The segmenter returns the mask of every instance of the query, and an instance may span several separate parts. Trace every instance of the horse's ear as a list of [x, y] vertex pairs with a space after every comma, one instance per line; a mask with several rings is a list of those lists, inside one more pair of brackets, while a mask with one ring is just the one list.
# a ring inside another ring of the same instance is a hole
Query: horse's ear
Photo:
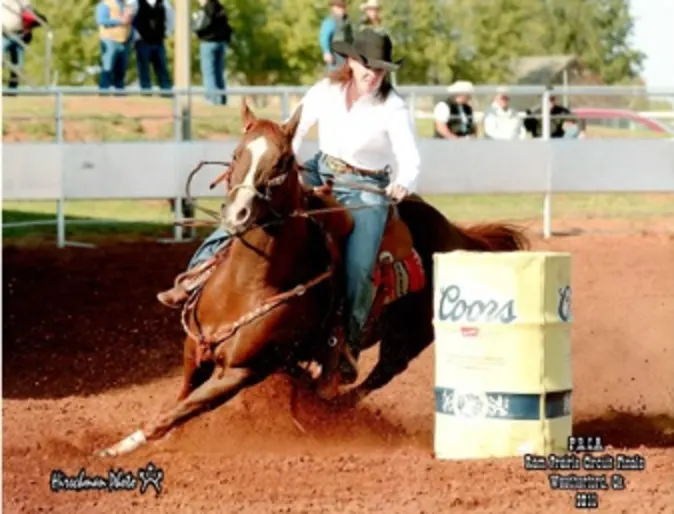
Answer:
[[247, 104], [245, 96], [242, 96], [241, 105], [241, 115], [244, 128], [244, 133], [256, 119], [256, 117]]
[[285, 122], [282, 127], [284, 132], [289, 139], [293, 139], [301, 119], [303, 105], [300, 103], [293, 114], [290, 119]]

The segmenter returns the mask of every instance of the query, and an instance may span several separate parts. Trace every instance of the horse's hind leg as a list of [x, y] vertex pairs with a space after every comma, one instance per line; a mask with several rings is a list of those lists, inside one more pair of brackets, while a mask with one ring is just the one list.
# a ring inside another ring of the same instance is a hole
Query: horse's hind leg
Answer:
[[[410, 362], [434, 341], [434, 332], [431, 319], [427, 316], [411, 317], [389, 312], [386, 317], [384, 334], [380, 341], [378, 362], [364, 381], [360, 384], [344, 393], [336, 399], [337, 403], [344, 406], [354, 406], [370, 394], [386, 385], [394, 378], [406, 370]], [[417, 320], [416, 324], [411, 320]]]
[[114, 456], [131, 452], [147, 442], [160, 439], [170, 430], [180, 423], [208, 408], [212, 408], [225, 402], [245, 387], [251, 386], [262, 380], [266, 376], [250, 368], [216, 368], [213, 374], [201, 385], [173, 406], [160, 413], [153, 421], [147, 424], [145, 428], [137, 431], [116, 444], [98, 453], [99, 456]]

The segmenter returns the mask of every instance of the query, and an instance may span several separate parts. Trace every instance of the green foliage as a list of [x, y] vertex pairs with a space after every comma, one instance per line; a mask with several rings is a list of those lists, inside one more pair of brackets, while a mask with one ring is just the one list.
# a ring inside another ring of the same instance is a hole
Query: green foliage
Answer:
[[532, 30], [536, 29], [537, 20], [531, 16], [532, 0], [456, 0], [453, 5], [462, 52], [465, 57], [462, 69], [462, 76], [478, 83], [505, 83], [513, 80], [511, 68], [512, 58], [534, 54], [538, 54], [542, 51], [533, 45], [530, 37]]
[[[38, 10], [45, 15], [54, 34], [52, 70], [58, 73], [58, 81], [62, 84], [82, 84], [87, 66], [96, 65], [98, 60], [99, 48], [95, 18], [95, 10], [96, 0], [38, 0], [34, 2]], [[45, 47], [47, 34], [43, 28], [39, 28], [34, 31], [34, 36], [29, 49], [26, 53], [26, 66], [28, 75], [43, 84]]]
[[601, 77], [605, 83], [611, 84], [625, 82], [637, 77], [642, 68], [645, 55], [631, 46], [630, 41], [634, 27], [634, 22], [629, 13], [629, 0], [544, 0], [538, 2], [536, 17], [543, 28], [542, 35], [539, 40], [541, 48], [548, 54], [571, 54], [579, 56], [583, 65]]
[[[424, 84], [447, 83], [458, 78], [469, 79], [478, 83], [504, 83], [512, 80], [510, 64], [512, 58], [527, 55], [576, 54], [585, 66], [609, 83], [626, 82], [638, 77], [644, 57], [629, 41], [634, 27], [627, 0], [387, 0], [383, 10], [384, 23], [396, 44], [396, 56], [405, 56], [405, 65], [398, 74], [398, 82]], [[328, 12], [327, 1], [319, 0], [223, 0], [235, 32], [227, 57], [228, 76], [239, 84], [306, 84], [315, 81], [323, 69], [318, 42], [318, 32], [321, 21]], [[53, 69], [57, 71], [60, 84], [95, 84], [97, 77], [86, 75], [85, 69], [99, 64], [99, 45], [94, 13], [97, 0], [36, 0], [35, 5], [46, 15], [54, 33]], [[43, 81], [45, 30], [37, 29], [27, 57], [27, 71], [38, 83]], [[193, 36], [191, 42], [192, 80], [197, 84], [201, 83], [198, 42]], [[357, 1], [352, 4], [351, 19], [357, 27], [361, 17]], [[133, 51], [128, 73], [128, 82], [136, 78]], [[167, 42], [169, 65], [173, 69], [173, 39]], [[192, 0], [193, 11], [198, 7]]]

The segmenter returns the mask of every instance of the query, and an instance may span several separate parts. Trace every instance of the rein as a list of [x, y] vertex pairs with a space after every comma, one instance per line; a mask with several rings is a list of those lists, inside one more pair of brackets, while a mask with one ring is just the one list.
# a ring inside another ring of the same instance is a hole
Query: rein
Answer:
[[[242, 327], [265, 315], [277, 307], [295, 298], [303, 296], [307, 291], [334, 276], [334, 243], [331, 234], [313, 217], [318, 214], [350, 211], [374, 207], [369, 204], [351, 206], [328, 207], [315, 209], [298, 209], [284, 216], [272, 212], [276, 218], [266, 223], [255, 225], [248, 230], [281, 224], [292, 218], [302, 217], [315, 224], [324, 237], [331, 259], [327, 270], [305, 283], [299, 285], [288, 291], [273, 296], [264, 301], [259, 307], [242, 315], [235, 321], [219, 328], [214, 334], [204, 335], [197, 314], [197, 308], [205, 283], [194, 290], [183, 307], [181, 314], [181, 323], [186, 334], [197, 342], [195, 359], [197, 363], [210, 356], [215, 348], [230, 338]], [[186, 186], [186, 198], [194, 204], [190, 191], [191, 181], [196, 174], [205, 164], [224, 164], [228, 168], [210, 184], [210, 190], [224, 180], [229, 184], [232, 171], [232, 163], [219, 161], [202, 161], [189, 174]], [[175, 223], [183, 225], [217, 225], [221, 223], [220, 214], [214, 210], [195, 206], [215, 219], [211, 221], [193, 219]], [[265, 201], [271, 200], [271, 188], [282, 184], [290, 173], [287, 171], [266, 182], [266, 195], [255, 189], [256, 196]], [[381, 189], [341, 181], [339, 184], [378, 194], [385, 194]], [[191, 329], [188, 318], [190, 314], [197, 329], [196, 335]], [[229, 249], [229, 245], [216, 255], [221, 258], [225, 256]], [[245, 232], [232, 235], [245, 243], [243, 236]], [[238, 185], [228, 191], [228, 195], [237, 190], [242, 185]], [[398, 203], [389, 199], [388, 205], [394, 205]], [[215, 266], [211, 266], [206, 272], [210, 274]]]
[[[232, 162], [218, 161], [201, 161], [189, 174], [186, 185], [186, 198], [195, 208], [210, 216], [214, 220], [199, 220], [195, 218], [190, 218], [174, 222], [175, 225], [184, 226], [216, 226], [221, 224], [221, 216], [217, 211], [196, 205], [191, 194], [191, 183], [194, 176], [204, 165], [221, 165], [228, 168], [222, 173], [209, 185], [209, 189], [213, 189], [217, 185], [224, 181], [229, 183], [233, 169]], [[304, 217], [319, 214], [360, 210], [375, 207], [369, 204], [321, 208], [308, 210], [304, 209], [291, 212], [285, 217]], [[270, 201], [270, 188], [282, 184], [287, 177], [288, 171], [268, 181], [266, 195], [254, 190], [257, 197], [266, 201]], [[346, 181], [339, 181], [339, 184], [355, 189], [376, 194], [385, 195], [385, 192], [378, 188]], [[257, 225], [251, 228], [262, 228], [278, 224], [280, 220], [276, 219], [266, 223]], [[228, 195], [244, 186], [240, 184], [228, 191]], [[387, 205], [396, 205], [400, 202], [388, 200]], [[276, 218], [282, 218], [279, 214]]]
[[[328, 279], [334, 276], [334, 262], [332, 258], [329, 266], [324, 272], [304, 283], [299, 285], [288, 291], [273, 296], [264, 301], [259, 307], [242, 315], [235, 321], [219, 328], [214, 334], [204, 336], [197, 314], [197, 308], [205, 283], [200, 286], [193, 292], [183, 308], [181, 314], [181, 323], [186, 334], [197, 342], [195, 359], [197, 363], [210, 356], [213, 349], [231, 337], [242, 327], [263, 316], [282, 304], [295, 298], [303, 296], [306, 292]], [[307, 216], [308, 220], [314, 223], [319, 229], [324, 238], [331, 256], [334, 254], [331, 249], [335, 244], [330, 234], [314, 218]], [[199, 333], [195, 334], [190, 328], [187, 317], [191, 314]], [[224, 257], [230, 248], [228, 244], [222, 253], [217, 254], [220, 258]], [[212, 273], [214, 266], [207, 272]]]

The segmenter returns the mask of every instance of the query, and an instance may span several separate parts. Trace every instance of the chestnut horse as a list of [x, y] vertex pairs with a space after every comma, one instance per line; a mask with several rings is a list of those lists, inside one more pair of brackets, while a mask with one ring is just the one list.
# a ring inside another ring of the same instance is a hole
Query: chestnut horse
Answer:
[[[220, 254], [204, 286], [187, 302], [191, 316], [182, 317], [187, 335], [184, 345], [184, 383], [176, 402], [136, 432], [98, 454], [104, 456], [130, 452], [146, 442], [159, 439], [178, 424], [207, 409], [220, 405], [247, 387], [255, 385], [273, 373], [283, 371], [297, 377], [300, 361], [315, 361], [332, 366], [340, 354], [335, 349], [335, 327], [340, 327], [344, 285], [340, 246], [350, 231], [351, 215], [330, 196], [308, 191], [302, 184], [291, 144], [301, 116], [301, 106], [284, 125], [256, 118], [244, 101], [241, 108], [245, 134], [235, 150], [229, 176], [229, 201], [222, 206], [222, 220], [233, 235], [232, 242]], [[515, 227], [495, 224], [461, 228], [449, 222], [440, 212], [414, 195], [397, 205], [398, 213], [408, 230], [426, 276], [422, 287], [379, 307], [362, 345], [364, 349], [380, 342], [378, 362], [365, 381], [337, 399], [351, 406], [401, 373], [418, 354], [433, 342], [433, 254], [460, 249], [482, 251], [516, 251], [529, 246], [526, 237]]]

